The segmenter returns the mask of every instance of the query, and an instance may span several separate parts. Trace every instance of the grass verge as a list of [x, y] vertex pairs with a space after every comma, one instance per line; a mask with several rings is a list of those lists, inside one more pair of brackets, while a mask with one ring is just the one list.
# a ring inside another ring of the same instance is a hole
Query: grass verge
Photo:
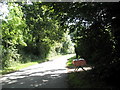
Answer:
[[22, 64], [23, 63], [18, 63], [14, 66], [6, 68], [5, 68], [2, 70], [0, 70], [0, 74], [4, 75], [5, 74], [11, 73], [19, 70], [30, 66], [33, 65], [47, 61], [55, 59], [61, 57], [59, 56], [64, 56], [62, 55], [56, 55], [58, 56], [47, 58], [48, 59], [38, 60], [35, 61]]
[[[69, 88], [113, 88], [113, 87], [108, 85], [103, 81], [98, 78], [95, 77], [91, 72], [91, 70], [90, 70], [86, 72], [85, 71], [73, 72], [68, 73], [67, 81], [68, 83]], [[74, 57], [71, 58], [70, 57], [67, 63], [67, 66], [68, 68], [73, 66], [72, 61], [72, 60], [76, 58]]]
[[[24, 64], [18, 63], [17, 62], [16, 66], [5, 68], [2, 70], [0, 70], [0, 74], [4, 75], [5, 74], [6, 74], [17, 71], [18, 70], [25, 68], [32, 65], [38, 64], [37, 60], [36, 62], [29, 62]], [[42, 61], [41, 60], [41, 62], [42, 62]]]
[[96, 80], [93, 78], [91, 78], [91, 75], [88, 75], [90, 74], [83, 71], [79, 72], [73, 72], [68, 74], [68, 82], [69, 88], [113, 88], [109, 86], [104, 82], [100, 80]]
[[67, 67], [73, 67], [72, 61], [73, 61], [74, 58], [75, 60], [75, 56], [74, 56], [70, 58], [69, 58], [66, 64], [67, 64]]

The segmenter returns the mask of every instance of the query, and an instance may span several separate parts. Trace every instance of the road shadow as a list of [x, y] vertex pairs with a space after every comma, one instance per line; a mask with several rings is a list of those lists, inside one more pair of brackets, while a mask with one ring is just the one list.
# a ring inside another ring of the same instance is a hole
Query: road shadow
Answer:
[[68, 56], [64, 56], [60, 58], [56, 59], [55, 60], [42, 63], [38, 64], [39, 65], [34, 65], [27, 68], [22, 69], [13, 73], [7, 74], [8, 75], [3, 75], [1, 79], [0, 77], [0, 81], [2, 81], [2, 87], [5, 88], [65, 88], [69, 87], [67, 85], [67, 71], [65, 67], [66, 63], [65, 65], [67, 58], [73, 57], [72, 56], [74, 55], [66, 55]]
[[74, 72], [78, 72], [91, 70], [92, 69], [91, 66], [88, 65], [84, 66], [82, 67], [84, 68], [80, 68], [76, 71], [75, 70], [75, 66], [71, 65], [73, 66], [66, 66], [68, 73]]
[[67, 73], [62, 73], [60, 72], [64, 72], [65, 69], [54, 69], [52, 70], [47, 70], [39, 72], [28, 73], [19, 75], [19, 73], [21, 73], [21, 71], [19, 72], [15, 72], [17, 73], [9, 76], [5, 75], [7, 76], [4, 76], [3, 80], [4, 79], [6, 78], [7, 79], [2, 82], [2, 88], [67, 88], [67, 83], [66, 81]]

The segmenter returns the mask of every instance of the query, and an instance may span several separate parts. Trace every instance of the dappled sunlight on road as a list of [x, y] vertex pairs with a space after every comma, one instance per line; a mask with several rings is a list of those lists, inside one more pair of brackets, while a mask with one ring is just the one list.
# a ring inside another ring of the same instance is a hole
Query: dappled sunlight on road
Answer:
[[66, 79], [65, 79], [67, 75], [66, 72], [67, 74], [67, 69], [65, 68], [66, 66], [67, 59], [75, 55], [73, 54], [71, 55], [69, 55], [63, 56], [57, 59], [50, 61], [42, 63], [28, 67], [29, 68], [22, 69], [16, 72], [9, 74], [3, 75], [2, 79], [1, 77], [0, 80], [1, 81], [2, 81], [3, 88], [36, 88], [34, 87], [40, 88], [44, 88], [42, 87], [49, 88], [67, 88], [67, 86]]

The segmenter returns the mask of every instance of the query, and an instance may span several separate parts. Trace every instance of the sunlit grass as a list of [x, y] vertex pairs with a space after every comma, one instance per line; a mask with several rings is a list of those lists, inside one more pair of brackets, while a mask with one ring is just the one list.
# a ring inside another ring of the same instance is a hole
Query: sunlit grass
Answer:
[[60, 54], [59, 55], [52, 57], [47, 58], [48, 60], [52, 60], [60, 57], [61, 56], [65, 56]]
[[75, 56], [70, 58], [69, 58], [67, 62], [67, 67], [72, 66], [74, 65], [72, 63], [73, 59], [75, 59]]
[[14, 66], [6, 68], [5, 68], [2, 70], [0, 70], [0, 74], [5, 74], [13, 72], [24, 68], [32, 65], [38, 64], [38, 62], [29, 62], [24, 64], [18, 63]]

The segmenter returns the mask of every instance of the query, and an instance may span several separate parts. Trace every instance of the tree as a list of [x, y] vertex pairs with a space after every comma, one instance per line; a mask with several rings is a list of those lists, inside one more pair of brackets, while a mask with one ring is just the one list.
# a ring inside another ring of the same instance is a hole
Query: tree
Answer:
[[8, 15], [6, 18], [6, 20], [3, 20], [2, 23], [2, 48], [3, 52], [2, 50], [3, 55], [2, 64], [3, 67], [11, 66], [15, 61], [19, 61], [20, 55], [19, 53], [18, 55], [18, 48], [16, 48], [20, 45], [23, 46], [27, 46], [27, 44], [25, 42], [24, 36], [23, 36], [25, 29], [26, 26], [25, 21], [23, 18], [23, 14], [20, 6], [17, 5], [19, 4], [12, 3], [8, 3], [9, 14]]
[[62, 43], [63, 42], [67, 39], [66, 38], [64, 35], [65, 32], [60, 24], [59, 25], [60, 20], [55, 18], [58, 16], [54, 14], [54, 9], [53, 11], [52, 7], [48, 7], [47, 4], [39, 3], [41, 2], [36, 2], [29, 4], [28, 4], [21, 2], [12, 2], [14, 3], [8, 2], [10, 3], [5, 3], [5, 4], [7, 7], [8, 12], [6, 18], [2, 13], [1, 16], [5, 18], [2, 22], [2, 44], [1, 46], [3, 50], [3, 55], [2, 64], [3, 68], [11, 66], [15, 66], [13, 65], [19, 62], [20, 63], [24, 63], [38, 59], [44, 59], [53, 55], [58, 55], [56, 54], [61, 53], [63, 47], [61, 46], [65, 46], [64, 49], [65, 50], [67, 51], [68, 48], [65, 47], [69, 44], [68, 40], [66, 44]]
[[[59, 21], [54, 19], [52, 14], [55, 12], [45, 5], [42, 5], [44, 4], [38, 2], [37, 4], [36, 2], [31, 5], [26, 5], [28, 4], [23, 5], [23, 9], [22, 7], [24, 14], [25, 19], [26, 17], [26, 22], [30, 31], [28, 32], [30, 33], [32, 38], [31, 37], [31, 42], [28, 42], [28, 47], [26, 47], [27, 51], [32, 52], [36, 55], [43, 57], [43, 58], [48, 56], [50, 50], [53, 45], [54, 47], [54, 43], [57, 42], [61, 42], [64, 32], [64, 31], [60, 30], [62, 29], [60, 25], [59, 26]], [[28, 49], [31, 48], [33, 49]]]
[[[73, 42], [75, 42], [79, 51], [79, 56], [80, 56], [86, 59], [88, 63], [93, 63], [94, 68], [93, 71], [95, 70], [96, 76], [99, 76], [97, 77], [108, 81], [116, 80], [120, 81], [117, 79], [119, 78], [117, 74], [118, 73], [120, 69], [119, 65], [120, 62], [119, 61], [120, 57], [119, 52], [120, 50], [118, 46], [120, 46], [119, 39], [120, 39], [118, 34], [119, 34], [120, 29], [119, 27], [120, 17], [120, 13], [119, 11], [120, 7], [119, 3], [76, 3], [69, 3], [65, 2], [67, 3], [49, 3], [50, 8], [52, 6], [54, 10], [60, 19], [61, 20], [61, 24], [64, 28], [68, 28], [70, 29], [70, 33], [74, 33], [72, 37], [73, 38]], [[116, 65], [119, 69], [115, 69], [115, 67]], [[114, 67], [114, 72], [113, 70], [111, 74], [111, 71]], [[112, 78], [112, 79], [109, 78], [113, 77]], [[109, 76], [108, 74], [109, 72]]]

